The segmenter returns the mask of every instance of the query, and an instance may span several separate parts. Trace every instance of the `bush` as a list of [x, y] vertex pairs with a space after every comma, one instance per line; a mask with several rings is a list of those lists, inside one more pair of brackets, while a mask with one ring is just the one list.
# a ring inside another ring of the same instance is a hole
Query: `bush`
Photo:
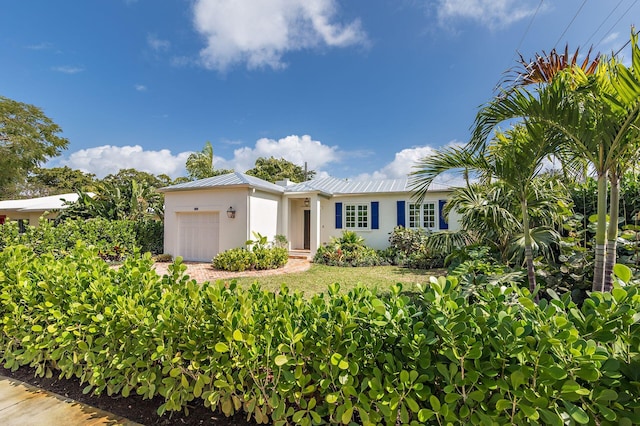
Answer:
[[381, 261], [377, 251], [364, 245], [364, 239], [353, 231], [344, 231], [340, 238], [331, 237], [330, 242], [319, 248], [316, 253], [313, 260], [316, 263], [332, 266], [351, 266], [355, 267], [380, 265]]
[[411, 229], [399, 226], [395, 227], [389, 238], [390, 245], [389, 250], [385, 257], [392, 260], [392, 264], [403, 266], [416, 269], [425, 269], [442, 268], [444, 265], [444, 254], [435, 250], [429, 248], [428, 240], [431, 233], [422, 228]]
[[258, 270], [277, 269], [285, 265], [288, 260], [288, 249], [281, 247], [269, 247], [265, 244], [255, 243], [251, 250], [244, 248], [238, 248], [227, 250], [218, 254], [213, 260], [213, 267], [217, 269], [229, 271], [242, 271], [255, 269]]
[[158, 220], [142, 219], [141, 220], [133, 221], [137, 247], [143, 252], [150, 252], [153, 254], [161, 254], [164, 250], [164, 223]]
[[70, 219], [56, 223], [51, 221], [41, 220], [39, 227], [29, 226], [25, 227], [24, 232], [20, 232], [17, 222], [8, 222], [0, 227], [0, 249], [12, 245], [23, 244], [32, 248], [37, 254], [52, 253], [56, 256], [65, 256], [75, 245], [77, 241], [83, 241], [98, 248], [102, 257], [106, 260], [120, 260], [137, 249], [155, 254], [163, 252], [163, 225], [162, 221], [148, 220], [131, 221], [127, 220], [110, 220], [101, 218], [85, 219]]
[[640, 304], [638, 285], [616, 286], [612, 293], [592, 293], [579, 308], [565, 295], [534, 303], [528, 290], [512, 285], [478, 287], [470, 304], [455, 277], [432, 279], [408, 296], [398, 284], [382, 296], [360, 286], [346, 294], [339, 294], [339, 284], [328, 285], [328, 293], [307, 299], [283, 286], [278, 294], [261, 290], [257, 284], [246, 291], [224, 282], [199, 284], [183, 274], [186, 268], [178, 258], [162, 278], [154, 271], [150, 255], [129, 257], [117, 271], [98, 258], [96, 249], [78, 245], [62, 260], [47, 254], [39, 256], [24, 246], [10, 247], [0, 253], [0, 361], [11, 370], [30, 364], [40, 376], [78, 377], [88, 392], [165, 399], [158, 412], [187, 409], [194, 399], [202, 399], [205, 405], [228, 416], [241, 410], [259, 423], [288, 424], [576, 424], [639, 424], [640, 329], [637, 320]]
[[40, 254], [50, 253], [57, 257], [64, 257], [73, 249], [78, 241], [82, 241], [97, 248], [100, 256], [105, 260], [113, 260], [118, 261], [134, 251], [138, 247], [136, 240], [135, 225], [133, 221], [113, 221], [100, 218], [85, 220], [67, 220], [56, 225], [49, 221], [41, 221], [39, 227], [29, 226], [21, 233], [16, 222], [9, 222], [0, 227], [0, 248], [19, 244], [23, 244], [33, 249], [35, 253]]
[[215, 256], [212, 261], [214, 268], [229, 271], [243, 271], [251, 269], [257, 264], [257, 257], [255, 253], [244, 248], [236, 248], [234, 249], [230, 249], [220, 253]]

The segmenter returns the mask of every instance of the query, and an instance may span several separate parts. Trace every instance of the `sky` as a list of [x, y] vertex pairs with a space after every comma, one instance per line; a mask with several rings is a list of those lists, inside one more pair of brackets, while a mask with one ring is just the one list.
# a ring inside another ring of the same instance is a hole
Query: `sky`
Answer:
[[[632, 27], [640, 17], [639, 0], [167, 0], [0, 0], [0, 96], [39, 106], [61, 128], [70, 145], [62, 154], [46, 163], [48, 167], [68, 166], [103, 177], [125, 167], [175, 177], [184, 176], [186, 158], [210, 141], [214, 149], [214, 166], [243, 172], [252, 168], [257, 157], [283, 158], [327, 176], [352, 179], [406, 177], [416, 161], [447, 145], [466, 143], [478, 108], [492, 99], [507, 70], [517, 65], [518, 51], [526, 60], [543, 51], [580, 48], [582, 58], [591, 45], [594, 51], [612, 55], [628, 43]], [[630, 54], [627, 46], [618, 57]]]

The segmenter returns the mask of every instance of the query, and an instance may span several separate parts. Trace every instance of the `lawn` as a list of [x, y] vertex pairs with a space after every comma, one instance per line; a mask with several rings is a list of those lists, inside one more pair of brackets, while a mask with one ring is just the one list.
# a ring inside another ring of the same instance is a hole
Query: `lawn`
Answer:
[[428, 281], [429, 277], [433, 275], [439, 276], [444, 274], [445, 270], [421, 270], [404, 268], [396, 266], [354, 267], [339, 267], [313, 264], [309, 270], [304, 272], [260, 277], [244, 277], [235, 279], [240, 286], [246, 288], [257, 282], [266, 290], [277, 291], [283, 283], [287, 285], [289, 289], [302, 292], [308, 296], [326, 291], [329, 284], [334, 283], [339, 283], [341, 287], [341, 292], [347, 292], [359, 283], [369, 288], [384, 292], [392, 285], [396, 283], [403, 283], [404, 289], [409, 291], [416, 283]]

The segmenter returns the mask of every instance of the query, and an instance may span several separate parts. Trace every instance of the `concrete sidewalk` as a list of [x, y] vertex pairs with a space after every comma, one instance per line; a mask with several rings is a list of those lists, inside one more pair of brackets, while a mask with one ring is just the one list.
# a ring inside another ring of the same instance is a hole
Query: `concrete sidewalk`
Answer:
[[131, 426], [139, 424], [127, 419], [69, 399], [5, 376], [0, 375], [0, 424], [4, 426], [71, 426], [126, 425]]

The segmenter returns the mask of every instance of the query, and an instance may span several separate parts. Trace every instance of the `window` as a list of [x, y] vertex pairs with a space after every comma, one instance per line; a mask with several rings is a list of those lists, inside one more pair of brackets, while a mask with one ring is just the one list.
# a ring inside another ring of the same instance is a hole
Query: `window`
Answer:
[[422, 204], [409, 204], [408, 213], [408, 228], [417, 228], [419, 227], [433, 229], [436, 225], [436, 212], [435, 203], [426, 203]]
[[368, 204], [345, 204], [345, 227], [353, 229], [364, 229], [368, 228], [369, 214]]

